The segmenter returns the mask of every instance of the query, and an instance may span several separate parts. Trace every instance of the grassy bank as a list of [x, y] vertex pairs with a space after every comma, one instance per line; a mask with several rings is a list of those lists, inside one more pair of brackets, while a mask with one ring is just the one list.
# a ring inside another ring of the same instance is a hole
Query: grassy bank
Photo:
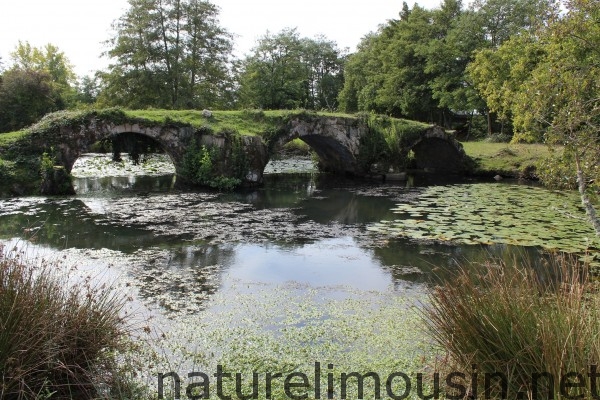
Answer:
[[481, 142], [462, 142], [466, 154], [474, 160], [475, 164], [474, 175], [491, 176], [500, 175], [504, 177], [523, 178], [536, 178], [535, 171], [537, 163], [551, 154], [549, 147], [543, 144], [503, 143], [494, 143], [479, 141]]

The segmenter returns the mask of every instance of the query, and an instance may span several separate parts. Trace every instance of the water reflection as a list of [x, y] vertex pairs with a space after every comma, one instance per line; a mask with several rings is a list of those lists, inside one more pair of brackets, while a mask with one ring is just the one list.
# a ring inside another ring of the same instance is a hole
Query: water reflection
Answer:
[[92, 212], [84, 200], [75, 198], [63, 199], [58, 198], [52, 199], [36, 198], [37, 202], [27, 202], [20, 207], [16, 206], [8, 213], [0, 213], [0, 238], [7, 238], [18, 237], [36, 244], [49, 246], [59, 249], [74, 247], [79, 248], [99, 249], [104, 248], [128, 252], [155, 243], [154, 234], [145, 230], [132, 227], [111, 225], [105, 223], [105, 216]]
[[85, 177], [81, 178], [75, 177], [72, 180], [75, 191], [78, 195], [82, 195], [99, 192], [129, 191], [146, 192], [167, 192], [173, 190], [176, 178], [174, 174], [168, 174], [157, 176], [116, 176], [94, 177]]
[[540, 254], [536, 249], [510, 246], [482, 246], [445, 244], [378, 237], [365, 229], [368, 224], [396, 217], [391, 208], [405, 196], [416, 196], [420, 193], [407, 187], [405, 182], [385, 185], [345, 180], [312, 173], [269, 175], [262, 188], [226, 194], [211, 192], [178, 192], [172, 190], [173, 176], [81, 178], [76, 180], [79, 196], [70, 198], [48, 198], [36, 197], [0, 200], [0, 238], [21, 238], [58, 249], [74, 248], [97, 251], [96, 259], [109, 256], [100, 249], [109, 249], [112, 264], [119, 265], [143, 299], [167, 313], [192, 313], [204, 308], [213, 294], [241, 286], [251, 291], [258, 286], [278, 285], [292, 282], [305, 289], [328, 287], [333, 294], [341, 288], [365, 291], [392, 291], [410, 284], [428, 283], [455, 269], [461, 261], [484, 262], [490, 255], [501, 258], [528, 257], [539, 260]]

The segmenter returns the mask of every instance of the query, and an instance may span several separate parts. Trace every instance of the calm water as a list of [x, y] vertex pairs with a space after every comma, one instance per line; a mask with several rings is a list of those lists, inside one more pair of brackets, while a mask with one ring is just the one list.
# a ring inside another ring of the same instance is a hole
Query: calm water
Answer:
[[[585, 218], [576, 195], [556, 193], [511, 182], [439, 181], [427, 176], [411, 177], [408, 182], [386, 183], [348, 180], [315, 173], [311, 160], [284, 160], [269, 166], [264, 187], [232, 193], [208, 191], [177, 191], [171, 164], [163, 158], [136, 166], [126, 163], [117, 168], [105, 156], [90, 155], [78, 160], [75, 183], [78, 195], [70, 197], [27, 197], [0, 200], [0, 243], [26, 252], [28, 256], [54, 260], [70, 271], [70, 279], [91, 279], [129, 298], [126, 321], [149, 328], [140, 334], [149, 345], [135, 355], [147, 368], [138, 379], [154, 389], [158, 372], [199, 370], [214, 371], [214, 365], [224, 363], [232, 368], [254, 367], [257, 356], [276, 369], [288, 364], [309, 366], [326, 359], [352, 370], [367, 360], [386, 360], [375, 365], [397, 367], [433, 356], [433, 348], [422, 331], [419, 311], [431, 285], [455, 271], [460, 263], [483, 263], [491, 256], [507, 260], [528, 258], [540, 270], [547, 253], [539, 247], [503, 244], [463, 244], [432, 240], [430, 233], [461, 227], [455, 236], [473, 243], [476, 236], [464, 236], [471, 223], [465, 216], [487, 217], [491, 222], [476, 220], [471, 233], [482, 239], [509, 235], [514, 227], [523, 236], [522, 224], [527, 224], [525, 240], [537, 230], [548, 240], [566, 239], [579, 243], [587, 235]], [[521, 201], [513, 210], [512, 201], [494, 202], [494, 197], [507, 189]], [[529, 203], [534, 195], [552, 199], [542, 210]], [[548, 214], [554, 208], [551, 220], [535, 217]], [[409, 230], [422, 239], [406, 237]], [[481, 210], [495, 210], [490, 217]], [[403, 204], [404, 216], [396, 211]], [[227, 351], [237, 342], [234, 353]], [[430, 223], [442, 220], [439, 227]]]
[[[212, 295], [236, 285], [245, 285], [249, 288], [292, 283], [308, 288], [331, 288], [332, 293], [352, 290], [394, 293], [399, 287], [423, 291], [435, 275], [444, 275], [462, 261], [482, 261], [490, 255], [507, 258], [528, 255], [538, 257], [538, 249], [502, 245], [457, 245], [388, 237], [369, 232], [366, 227], [383, 220], [392, 220], [396, 217], [391, 210], [397, 203], [417, 198], [425, 186], [444, 183], [419, 178], [393, 184], [351, 181], [312, 173], [268, 175], [264, 187], [235, 193], [199, 192], [180, 192], [175, 189], [173, 174], [160, 174], [162, 166], [154, 170], [154, 176], [127, 176], [93, 177], [93, 167], [98, 168], [98, 158], [91, 157], [76, 173], [77, 196], [56, 198], [30, 197], [0, 200], [0, 239], [25, 246], [30, 253], [53, 252], [59, 257], [65, 254], [75, 262], [97, 271], [108, 265], [118, 272], [119, 279], [128, 280], [143, 304], [166, 316], [203, 309]], [[272, 171], [313, 170], [309, 160], [285, 161], [270, 167]], [[149, 173], [142, 169], [126, 173]]]

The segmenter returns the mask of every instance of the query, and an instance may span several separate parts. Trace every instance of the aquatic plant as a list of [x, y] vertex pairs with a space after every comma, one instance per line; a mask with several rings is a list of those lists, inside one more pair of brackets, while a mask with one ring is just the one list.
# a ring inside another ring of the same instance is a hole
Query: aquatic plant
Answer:
[[126, 301], [107, 288], [94, 286], [91, 279], [65, 286], [65, 277], [57, 273], [58, 264], [54, 262], [27, 260], [20, 252], [0, 247], [0, 398], [10, 400], [49, 398], [56, 399], [90, 399], [99, 397], [98, 389], [104, 386], [106, 398], [114, 390], [123, 389], [119, 366], [114, 356], [116, 351], [125, 350], [128, 327], [121, 321], [120, 312]]
[[[227, 295], [217, 294], [212, 297], [209, 308], [204, 312], [177, 319], [157, 344], [157, 357], [152, 363], [156, 370], [149, 371], [145, 382], [149, 382], [150, 392], [156, 391], [158, 373], [176, 372], [181, 379], [182, 396], [186, 389], [203, 379], [188, 379], [187, 374], [192, 371], [205, 373], [210, 377], [209, 398], [218, 400], [218, 386], [214, 375], [219, 365], [225, 373], [231, 373], [231, 379], [223, 379], [222, 392], [236, 398], [236, 392], [249, 397], [253, 391], [253, 372], [258, 374], [258, 398], [289, 399], [282, 378], [290, 374], [305, 374], [308, 378], [308, 387], [292, 390], [293, 395], [314, 399], [316, 391], [320, 390], [320, 398], [326, 398], [330, 376], [335, 398], [341, 398], [341, 373], [356, 373], [363, 375], [372, 372], [381, 378], [381, 393], [385, 395], [387, 376], [397, 372], [406, 373], [414, 382], [409, 399], [417, 399], [417, 372], [429, 377], [433, 372], [425, 363], [437, 354], [423, 335], [423, 325], [418, 312], [419, 302], [424, 297], [408, 286], [396, 294], [368, 292], [338, 287], [307, 288], [296, 283], [289, 282], [275, 287], [261, 287], [258, 294], [247, 290], [246, 284], [235, 287]], [[360, 398], [358, 380], [349, 377], [346, 386], [346, 398], [353, 399]], [[362, 387], [365, 398], [373, 398], [376, 388], [375, 380], [365, 376]], [[166, 377], [163, 388], [165, 398], [175, 397], [173, 380]], [[270, 397], [266, 396], [265, 378], [267, 373], [275, 374], [279, 373], [283, 376], [272, 381]], [[429, 380], [423, 379], [421, 391], [426, 394], [430, 392]], [[197, 384], [195, 395], [204, 395], [202, 386]], [[402, 393], [404, 389], [394, 386], [395, 393]], [[240, 385], [236, 381], [236, 374], [240, 374]], [[321, 388], [315, 387], [318, 378]]]
[[382, 221], [368, 228], [374, 232], [420, 240], [450, 241], [465, 244], [501, 244], [525, 246], [537, 246], [548, 250], [575, 253], [595, 267], [600, 266], [600, 242], [586, 220], [585, 213], [581, 208], [574, 193], [551, 192], [539, 187], [519, 185], [491, 184], [462, 184], [458, 185], [434, 186], [426, 188], [415, 200], [399, 204], [393, 210], [399, 218], [392, 221]]
[[[443, 283], [431, 292], [424, 314], [430, 335], [436, 343], [446, 349], [451, 355], [446, 367], [465, 372], [472, 381], [467, 386], [476, 389], [470, 393], [475, 398], [597, 398], [596, 385], [581, 377], [598, 378], [589, 376], [600, 358], [600, 300], [586, 272], [573, 256], [558, 256], [551, 259], [540, 272], [526, 264], [496, 262], [491, 260], [483, 266], [463, 265], [456, 278]], [[486, 376], [493, 379], [486, 382]]]

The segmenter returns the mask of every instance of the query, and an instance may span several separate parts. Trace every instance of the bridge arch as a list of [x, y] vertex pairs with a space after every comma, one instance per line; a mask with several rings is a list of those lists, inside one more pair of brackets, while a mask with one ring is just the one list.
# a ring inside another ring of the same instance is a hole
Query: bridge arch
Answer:
[[125, 124], [117, 125], [98, 123], [92, 126], [70, 135], [69, 140], [64, 141], [60, 146], [61, 159], [66, 171], [70, 173], [76, 160], [83, 154], [89, 152], [93, 144], [97, 143], [98, 141], [120, 137], [135, 136], [144, 138], [158, 145], [169, 157], [173, 163], [177, 171], [180, 167], [178, 161], [181, 152], [178, 146], [174, 146], [172, 139], [178, 135], [178, 129], [172, 129], [157, 127], [146, 127], [139, 124]]
[[[183, 184], [188, 179], [191, 184], [199, 184], [190, 178], [189, 155], [194, 146], [204, 146], [216, 148], [220, 151], [219, 157], [214, 164], [214, 172], [219, 177], [240, 179], [243, 185], [254, 186], [262, 183], [262, 175], [269, 158], [291, 140], [298, 138], [307, 143], [319, 156], [323, 169], [333, 172], [359, 176], [373, 176], [380, 173], [372, 168], [378, 159], [397, 160], [400, 167], [409, 151], [413, 150], [417, 167], [433, 169], [438, 173], [459, 172], [467, 170], [470, 165], [461, 145], [441, 128], [423, 125], [402, 134], [394, 146], [389, 145], [385, 136], [382, 141], [377, 136], [378, 121], [356, 117], [299, 112], [269, 120], [274, 124], [275, 134], [269, 131], [254, 135], [228, 131], [225, 127], [215, 133], [209, 126], [195, 127], [186, 123], [173, 121], [164, 117], [162, 122], [126, 116], [123, 112], [108, 112], [102, 113], [94, 111], [86, 115], [67, 116], [60, 114], [28, 132], [21, 139], [0, 148], [0, 152], [7, 160], [14, 161], [21, 169], [33, 172], [31, 176], [39, 180], [23, 184], [12, 191], [34, 191], [37, 183], [40, 192], [46, 194], [68, 193], [71, 186], [69, 174], [76, 160], [96, 142], [118, 135], [140, 135], [156, 142], [172, 160], [177, 175]], [[370, 148], [369, 135], [375, 135], [375, 149]], [[16, 154], [30, 155], [24, 160], [17, 158]], [[11, 184], [18, 185], [17, 179], [13, 179]], [[238, 154], [239, 150], [243, 151], [243, 157]]]
[[302, 140], [316, 152], [319, 158], [320, 166], [324, 171], [351, 174], [359, 173], [356, 155], [359, 151], [359, 140], [365, 129], [353, 120], [347, 118], [325, 117], [317, 118], [294, 118], [281, 130], [282, 132], [272, 144], [269, 149], [269, 158], [283, 148], [286, 143], [298, 138]]
[[438, 126], [434, 126], [424, 132], [415, 140], [406, 147], [407, 155], [411, 150], [414, 155], [414, 163], [416, 168], [433, 172], [440, 174], [458, 174], [466, 171], [468, 158], [461, 144], [451, 135], [446, 133], [444, 129]]

